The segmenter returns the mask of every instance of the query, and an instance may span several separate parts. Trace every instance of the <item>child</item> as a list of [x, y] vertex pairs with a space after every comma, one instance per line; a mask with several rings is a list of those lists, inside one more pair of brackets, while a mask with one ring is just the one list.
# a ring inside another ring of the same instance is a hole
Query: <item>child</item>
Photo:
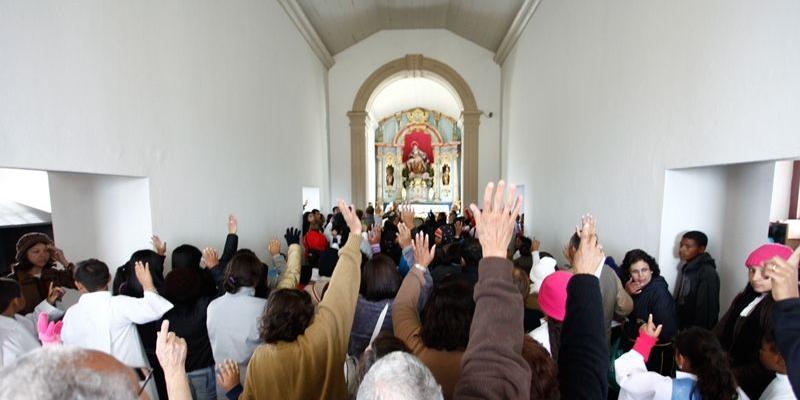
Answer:
[[760, 359], [765, 368], [776, 373], [776, 376], [762, 394], [759, 400], [791, 400], [795, 399], [787, 374], [787, 366], [785, 361], [776, 347], [773, 330], [769, 329], [763, 335], [760, 352]]
[[691, 231], [684, 234], [680, 243], [679, 255], [683, 263], [679, 268], [679, 274], [675, 291], [676, 311], [680, 330], [695, 326], [707, 329], [713, 329], [718, 320], [720, 282], [714, 259], [705, 251], [709, 239], [704, 233], [697, 231]]
[[54, 288], [51, 282], [48, 298], [35, 307], [34, 312], [24, 316], [18, 313], [26, 309], [26, 300], [22, 293], [22, 288], [14, 279], [0, 278], [0, 329], [0, 368], [9, 365], [21, 356], [41, 346], [34, 323], [37, 314], [43, 313], [54, 319], [60, 318], [65, 313], [52, 305], [63, 292], [62, 288]]

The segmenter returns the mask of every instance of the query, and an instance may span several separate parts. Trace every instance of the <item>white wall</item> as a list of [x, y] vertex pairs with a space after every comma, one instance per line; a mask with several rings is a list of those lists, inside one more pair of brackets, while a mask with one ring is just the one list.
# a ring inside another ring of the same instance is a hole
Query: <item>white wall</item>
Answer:
[[444, 62], [457, 71], [471, 87], [480, 109], [486, 112], [494, 112], [494, 118], [481, 117], [480, 132], [480, 144], [479, 183], [482, 187], [487, 181], [497, 179], [500, 172], [500, 67], [493, 62], [492, 53], [446, 30], [389, 30], [379, 32], [336, 55], [336, 64], [329, 70], [329, 91], [331, 199], [343, 198], [348, 199], [351, 193], [350, 170], [351, 163], [349, 119], [346, 114], [351, 109], [357, 92], [369, 75], [386, 63], [409, 54], [420, 54]]
[[[669, 170], [665, 172], [664, 207], [661, 219], [660, 248], [641, 248], [658, 259], [661, 272], [672, 290], [675, 286], [678, 266], [680, 260], [678, 254], [680, 239], [685, 232], [696, 230], [704, 232], [710, 239], [706, 250], [718, 261], [722, 254], [723, 234], [725, 230], [727, 183], [727, 172], [724, 166], [693, 168], [681, 170]], [[605, 228], [601, 238], [604, 244], [610, 240], [607, 236], [615, 236]], [[618, 263], [622, 261], [625, 249], [619, 254]], [[637, 246], [631, 245], [631, 250]]]
[[773, 179], [773, 193], [771, 202], [770, 217], [770, 221], [784, 220], [789, 218], [790, 206], [791, 187], [793, 172], [793, 160], [786, 160], [784, 161], [779, 161], [775, 163], [775, 168]]
[[[288, 224], [300, 224], [302, 186], [323, 187], [323, 203], [327, 202], [325, 71], [277, 2], [256, 0], [216, 1], [78, 1], [0, 2], [0, 141], [0, 166], [149, 177], [153, 230], [174, 247], [182, 243], [222, 246], [229, 212], [239, 216], [242, 247], [251, 247], [264, 257], [267, 238], [279, 235]], [[59, 236], [81, 236], [79, 232], [59, 232]]]
[[799, 157], [800, 153], [800, 74], [800, 2], [774, 1], [750, 2], [703, 1], [681, 2], [617, 2], [579, 0], [542, 2], [503, 67], [503, 157], [505, 174], [510, 180], [526, 184], [529, 231], [541, 240], [543, 249], [557, 254], [583, 211], [598, 214], [602, 241], [610, 254], [620, 258], [630, 248], [658, 249], [666, 169]]
[[47, 173], [43, 171], [25, 170], [19, 169], [8, 169], [0, 168], [0, 198], [4, 198], [10, 200], [50, 213], [51, 209], [50, 197], [48, 179]]

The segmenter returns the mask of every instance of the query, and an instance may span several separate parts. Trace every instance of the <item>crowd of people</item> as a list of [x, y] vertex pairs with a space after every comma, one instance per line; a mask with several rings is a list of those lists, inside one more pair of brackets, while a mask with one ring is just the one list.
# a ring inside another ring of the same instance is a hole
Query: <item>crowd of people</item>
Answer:
[[[283, 242], [269, 240], [266, 259], [238, 246], [238, 220], [230, 216], [223, 251], [185, 244], [173, 249], [167, 266], [167, 245], [157, 235], [152, 238], [153, 249], [136, 250], [125, 264], [112, 271], [105, 262], [93, 258], [73, 264], [46, 234], [30, 233], [19, 238], [13, 274], [0, 279], [0, 397], [4, 399], [376, 399], [793, 399], [800, 390], [800, 299], [797, 293], [800, 252], [773, 242], [754, 249], [742, 263], [749, 282], [720, 317], [720, 279], [714, 259], [707, 253], [708, 237], [692, 230], [681, 237], [679, 275], [672, 292], [655, 259], [643, 249], [629, 250], [618, 265], [599, 245], [596, 218], [586, 214], [563, 247], [563, 266], [534, 239], [524, 236], [519, 213], [523, 199], [503, 182], [487, 185], [481, 207], [418, 216], [410, 205], [368, 206], [363, 211], [340, 201], [328, 216], [316, 210], [303, 213], [301, 229], [287, 228]], [[78, 302], [64, 311], [57, 306], [67, 288], [81, 292]]]

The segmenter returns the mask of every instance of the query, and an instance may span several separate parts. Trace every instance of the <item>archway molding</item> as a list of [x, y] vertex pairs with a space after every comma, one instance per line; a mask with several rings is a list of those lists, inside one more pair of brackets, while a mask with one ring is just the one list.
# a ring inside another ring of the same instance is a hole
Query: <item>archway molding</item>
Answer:
[[350, 122], [351, 160], [351, 196], [353, 203], [359, 206], [366, 204], [367, 195], [366, 168], [367, 163], [366, 132], [369, 104], [382, 87], [395, 80], [408, 77], [424, 77], [436, 80], [444, 84], [454, 92], [462, 107], [463, 135], [462, 157], [463, 163], [463, 192], [462, 201], [464, 205], [477, 201], [479, 156], [478, 149], [479, 137], [480, 111], [471, 88], [459, 73], [447, 64], [420, 54], [409, 54], [404, 57], [393, 60], [376, 69], [363, 83], [357, 93], [351, 110], [347, 113]]

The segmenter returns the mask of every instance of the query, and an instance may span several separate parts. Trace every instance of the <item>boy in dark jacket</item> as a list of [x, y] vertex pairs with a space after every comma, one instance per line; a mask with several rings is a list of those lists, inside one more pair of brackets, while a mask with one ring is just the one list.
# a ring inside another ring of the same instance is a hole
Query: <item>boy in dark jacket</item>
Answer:
[[697, 231], [690, 231], [682, 236], [679, 253], [683, 263], [680, 267], [675, 295], [676, 303], [676, 311], [680, 330], [690, 327], [695, 326], [711, 330], [717, 324], [719, 311], [719, 298], [720, 282], [714, 259], [705, 251], [709, 240], [704, 233]]

